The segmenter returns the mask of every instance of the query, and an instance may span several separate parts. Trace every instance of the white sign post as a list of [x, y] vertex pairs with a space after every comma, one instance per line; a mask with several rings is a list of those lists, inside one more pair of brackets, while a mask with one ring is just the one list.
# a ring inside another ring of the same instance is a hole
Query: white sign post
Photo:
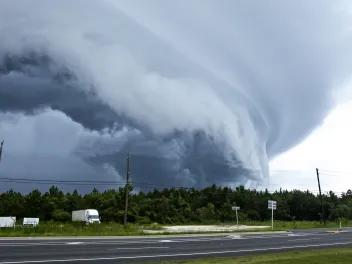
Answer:
[[271, 209], [272, 213], [272, 231], [273, 229], [273, 220], [274, 222], [273, 218], [274, 219], [273, 215], [274, 215], [273, 211], [276, 210], [276, 206], [277, 202], [272, 200], [269, 200], [268, 203], [268, 209]]
[[231, 208], [233, 209], [231, 210], [235, 210], [236, 212], [236, 217], [237, 225], [237, 229], [239, 229], [238, 220], [238, 210], [240, 210], [240, 207], [235, 206]]

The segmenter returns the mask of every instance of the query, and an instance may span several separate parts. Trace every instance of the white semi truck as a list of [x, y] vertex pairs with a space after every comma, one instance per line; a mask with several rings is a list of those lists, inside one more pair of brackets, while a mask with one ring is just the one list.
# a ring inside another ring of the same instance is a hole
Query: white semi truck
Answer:
[[82, 210], [72, 211], [72, 221], [74, 221], [85, 222], [86, 224], [99, 223], [100, 225], [100, 219], [98, 211], [95, 209], [84, 209], [86, 210]]

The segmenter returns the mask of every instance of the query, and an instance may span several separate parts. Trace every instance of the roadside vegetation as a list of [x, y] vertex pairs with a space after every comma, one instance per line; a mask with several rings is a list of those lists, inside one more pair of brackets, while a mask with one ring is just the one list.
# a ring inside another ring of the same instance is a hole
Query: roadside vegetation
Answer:
[[[352, 257], [352, 247], [345, 247], [347, 248], [329, 249], [299, 251], [284, 253], [268, 254], [247, 256], [243, 257], [220, 258], [206, 259], [201, 259], [186, 261], [181, 261], [185, 264], [235, 264], [239, 263], [244, 264], [298, 264], [306, 263], [313, 264], [329, 263], [342, 264], [350, 264]], [[160, 263], [168, 264], [177, 263], [181, 263], [181, 262], [165, 262], [161, 261]]]
[[[271, 212], [268, 208], [268, 200], [277, 200], [277, 209], [274, 213], [275, 220], [289, 222], [310, 221], [321, 222], [321, 209], [319, 197], [311, 192], [298, 190], [292, 191], [279, 190], [273, 193], [246, 189], [242, 186], [235, 189], [218, 187], [214, 185], [201, 190], [195, 189], [175, 188], [160, 190], [156, 189], [147, 193], [130, 193], [129, 200], [128, 222], [141, 225], [155, 223], [167, 225], [196, 224], [207, 224], [234, 223], [236, 219], [235, 212], [230, 208], [235, 205], [240, 207], [239, 218], [241, 223], [253, 221], [262, 222], [271, 221]], [[72, 193], [64, 193], [57, 187], [52, 186], [45, 194], [36, 189], [26, 195], [11, 190], [0, 194], [0, 216], [15, 216], [19, 219], [26, 217], [39, 217], [41, 221], [67, 222], [71, 220], [71, 211], [90, 208], [98, 210], [103, 222], [113, 222], [122, 224], [123, 220], [125, 201], [125, 188], [113, 189], [101, 192], [95, 189], [86, 195], [80, 195], [76, 190]], [[335, 222], [339, 218], [343, 218], [345, 222], [352, 219], [352, 191], [348, 190], [339, 197], [332, 192], [323, 196], [323, 205], [326, 219], [331, 222]], [[129, 193], [134, 188], [129, 185]]]
[[[274, 230], [302, 229], [300, 228], [339, 227], [340, 218], [343, 227], [352, 226], [352, 191], [350, 190], [338, 197], [332, 192], [323, 196], [323, 205], [327, 222], [325, 227], [321, 217], [320, 200], [316, 195], [308, 191], [287, 191], [281, 190], [274, 192], [250, 190], [243, 187], [238, 187], [234, 189], [218, 187], [214, 185], [201, 190], [180, 188], [176, 189], [153, 190], [147, 193], [130, 193], [129, 197], [128, 226], [126, 232], [123, 227], [125, 188], [100, 192], [95, 189], [90, 194], [80, 195], [76, 190], [72, 193], [64, 193], [54, 186], [44, 193], [34, 190], [27, 195], [23, 195], [13, 190], [0, 194], [0, 216], [15, 216], [17, 220], [15, 228], [0, 228], [0, 236], [70, 235], [138, 235], [145, 234], [143, 230], [162, 230], [163, 226], [170, 225], [236, 225], [236, 219], [235, 212], [230, 208], [235, 205], [240, 206], [239, 225], [266, 226], [271, 226], [271, 212], [267, 207], [268, 200], [277, 200], [277, 208], [274, 212]], [[99, 226], [86, 226], [82, 224], [71, 222], [71, 214], [73, 210], [88, 209], [98, 209], [102, 222]], [[21, 226], [23, 217], [40, 217], [39, 226], [34, 228]], [[129, 185], [129, 193], [134, 188]], [[264, 228], [259, 231], [266, 231]]]

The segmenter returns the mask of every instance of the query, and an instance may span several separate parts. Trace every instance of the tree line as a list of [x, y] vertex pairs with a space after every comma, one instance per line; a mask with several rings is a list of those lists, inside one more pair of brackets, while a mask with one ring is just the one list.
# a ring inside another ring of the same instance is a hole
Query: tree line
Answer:
[[[242, 186], [235, 189], [213, 185], [200, 190], [196, 189], [175, 188], [159, 190], [155, 189], [146, 193], [131, 193], [133, 186], [128, 186], [129, 200], [128, 222], [144, 224], [155, 222], [163, 224], [210, 223], [235, 221], [235, 214], [231, 207], [235, 205], [240, 207], [239, 216], [241, 220], [263, 221], [270, 220], [271, 212], [268, 208], [268, 200], [277, 200], [277, 208], [275, 215], [276, 220], [322, 220], [322, 211], [319, 197], [310, 191], [292, 190], [294, 191], [281, 190], [271, 193], [267, 190], [261, 191], [246, 189]], [[98, 210], [103, 221], [123, 223], [125, 200], [125, 188], [113, 189], [100, 192], [95, 188], [90, 194], [80, 195], [77, 190], [71, 193], [63, 193], [57, 186], [52, 186], [47, 192], [43, 193], [36, 189], [25, 196], [11, 189], [5, 193], [0, 194], [0, 216], [15, 216], [19, 219], [26, 217], [38, 217], [43, 221], [51, 220], [64, 222], [71, 220], [71, 211], [76, 210], [93, 208]], [[322, 197], [324, 213], [327, 220], [333, 221], [341, 217], [352, 220], [352, 190], [348, 191], [339, 196], [331, 191]]]

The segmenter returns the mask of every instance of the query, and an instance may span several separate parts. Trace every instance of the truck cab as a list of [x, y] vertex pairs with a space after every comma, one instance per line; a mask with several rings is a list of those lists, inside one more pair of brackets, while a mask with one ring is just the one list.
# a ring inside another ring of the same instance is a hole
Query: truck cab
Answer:
[[89, 209], [87, 210], [86, 211], [86, 220], [89, 224], [96, 223], [100, 224], [100, 219], [98, 211], [94, 209]]

